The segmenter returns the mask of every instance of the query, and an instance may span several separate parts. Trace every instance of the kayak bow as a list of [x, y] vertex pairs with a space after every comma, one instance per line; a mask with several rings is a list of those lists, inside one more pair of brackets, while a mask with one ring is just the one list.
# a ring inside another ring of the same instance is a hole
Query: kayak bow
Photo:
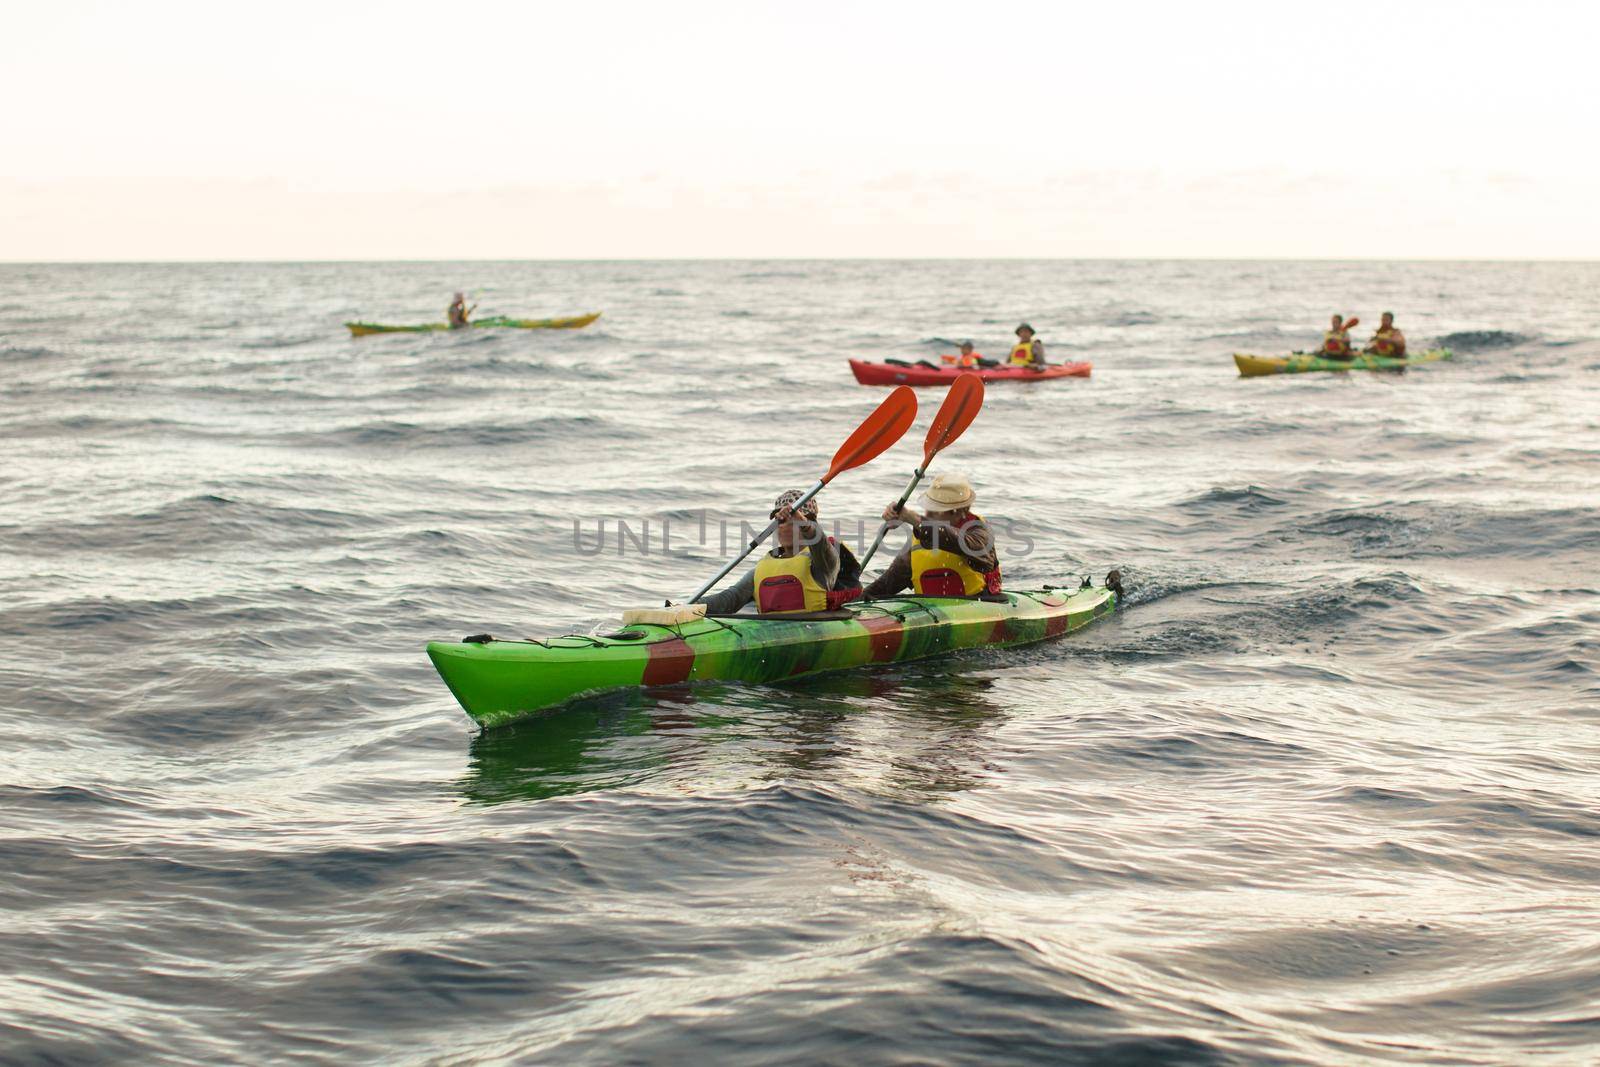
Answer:
[[571, 700], [617, 690], [714, 680], [759, 684], [779, 682], [834, 670], [927, 658], [966, 649], [1025, 645], [1069, 633], [1115, 610], [1119, 595], [1113, 586], [1006, 593], [994, 601], [957, 598], [899, 597], [849, 605], [842, 611], [783, 617], [746, 615], [702, 617], [671, 625], [636, 624], [612, 633], [517, 641], [432, 642], [426, 647], [430, 659], [467, 714], [482, 728], [496, 727], [552, 709]]

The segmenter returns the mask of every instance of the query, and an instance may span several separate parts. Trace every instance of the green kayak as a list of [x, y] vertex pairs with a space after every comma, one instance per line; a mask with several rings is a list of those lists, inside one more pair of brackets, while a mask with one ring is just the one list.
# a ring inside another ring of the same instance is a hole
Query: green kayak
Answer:
[[1450, 349], [1433, 349], [1402, 359], [1361, 354], [1348, 361], [1328, 359], [1309, 353], [1295, 353], [1288, 356], [1269, 357], [1235, 353], [1234, 360], [1241, 376], [1245, 377], [1284, 373], [1389, 369], [1398, 369], [1418, 364], [1450, 359], [1454, 355]]
[[[533, 319], [514, 319], [502, 316], [469, 321], [469, 328], [562, 329], [573, 329], [585, 327], [599, 318], [602, 313], [596, 312], [586, 315], [561, 318]], [[346, 326], [354, 338], [379, 333], [448, 331], [450, 327], [448, 323], [431, 323], [415, 325], [390, 325], [355, 322], [346, 322]]]
[[840, 611], [783, 617], [744, 615], [703, 617], [672, 625], [636, 624], [615, 632], [534, 640], [493, 640], [484, 635], [467, 643], [430, 642], [426, 651], [445, 682], [470, 717], [482, 728], [496, 727], [551, 709], [576, 698], [639, 687], [716, 680], [759, 684], [779, 682], [828, 671], [925, 658], [966, 649], [1025, 645], [1071, 632], [1116, 609], [1118, 582], [1113, 576], [1110, 587], [1004, 593], [994, 601], [906, 596], [850, 605]]

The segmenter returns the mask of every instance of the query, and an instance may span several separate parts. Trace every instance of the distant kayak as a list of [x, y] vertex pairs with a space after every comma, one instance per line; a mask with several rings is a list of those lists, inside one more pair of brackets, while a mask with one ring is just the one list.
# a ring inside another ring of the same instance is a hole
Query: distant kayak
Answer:
[[899, 385], [922, 386], [948, 385], [963, 373], [977, 374], [984, 382], [1005, 381], [1029, 382], [1068, 377], [1090, 377], [1092, 364], [1088, 362], [1052, 364], [1039, 371], [1008, 365], [985, 368], [960, 368], [953, 366], [937, 366], [906, 362], [873, 362], [851, 359], [849, 364], [856, 379], [862, 385]]
[[916, 660], [970, 649], [1021, 646], [1067, 634], [1115, 611], [1121, 586], [1112, 578], [1112, 586], [1003, 593], [992, 600], [906, 596], [849, 604], [839, 611], [790, 616], [731, 615], [698, 618], [675, 625], [634, 624], [611, 633], [584, 634], [538, 640], [495, 640], [484, 634], [467, 642], [429, 642], [426, 653], [464, 710], [481, 728], [495, 727], [544, 712], [576, 698], [649, 686], [712, 681], [768, 684], [829, 671]]
[[[601, 311], [590, 314], [572, 317], [539, 319], [514, 319], [506, 317], [493, 317], [470, 321], [468, 328], [561, 329], [575, 329], [584, 327], [599, 319]], [[390, 325], [356, 322], [345, 323], [353, 336], [357, 337], [380, 333], [446, 331], [450, 329], [448, 323], [431, 323], [415, 325]]]
[[1400, 369], [1413, 365], [1451, 359], [1454, 355], [1450, 349], [1434, 349], [1403, 359], [1398, 359], [1369, 355], [1358, 355], [1348, 361], [1334, 360], [1304, 353], [1273, 357], [1235, 353], [1233, 357], [1242, 378], [1274, 374], [1325, 371]]

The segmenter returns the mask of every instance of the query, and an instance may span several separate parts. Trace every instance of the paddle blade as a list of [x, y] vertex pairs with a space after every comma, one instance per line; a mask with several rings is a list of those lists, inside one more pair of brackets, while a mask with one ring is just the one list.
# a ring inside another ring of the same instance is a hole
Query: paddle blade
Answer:
[[903, 436], [915, 420], [917, 405], [915, 393], [910, 387], [902, 385], [893, 391], [844, 443], [835, 455], [828, 471], [821, 480], [825, 484], [844, 471], [865, 464], [890, 447]]
[[925, 438], [923, 466], [925, 471], [935, 455], [961, 435], [974, 419], [981, 408], [984, 397], [984, 385], [979, 375], [968, 373], [959, 376], [951, 387], [933, 421]]

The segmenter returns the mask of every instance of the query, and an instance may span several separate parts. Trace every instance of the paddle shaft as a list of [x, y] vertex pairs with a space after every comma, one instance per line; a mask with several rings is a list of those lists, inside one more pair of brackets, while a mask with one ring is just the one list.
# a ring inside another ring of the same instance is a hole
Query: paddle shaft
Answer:
[[[697, 601], [744, 560], [777, 529], [779, 522], [774, 518], [759, 536], [751, 540], [743, 552], [730, 562], [719, 572], [693, 593], [687, 602], [692, 604]], [[814, 497], [826, 486], [826, 480], [819, 480], [809, 490], [790, 506], [791, 512], [797, 510]]]
[[[863, 574], [867, 565], [881, 546], [887, 534], [891, 528], [891, 524], [884, 522], [881, 527], [873, 543], [860, 563]], [[897, 502], [895, 510], [900, 511], [904, 506], [925, 474], [925, 466], [918, 466], [906, 489]]]

